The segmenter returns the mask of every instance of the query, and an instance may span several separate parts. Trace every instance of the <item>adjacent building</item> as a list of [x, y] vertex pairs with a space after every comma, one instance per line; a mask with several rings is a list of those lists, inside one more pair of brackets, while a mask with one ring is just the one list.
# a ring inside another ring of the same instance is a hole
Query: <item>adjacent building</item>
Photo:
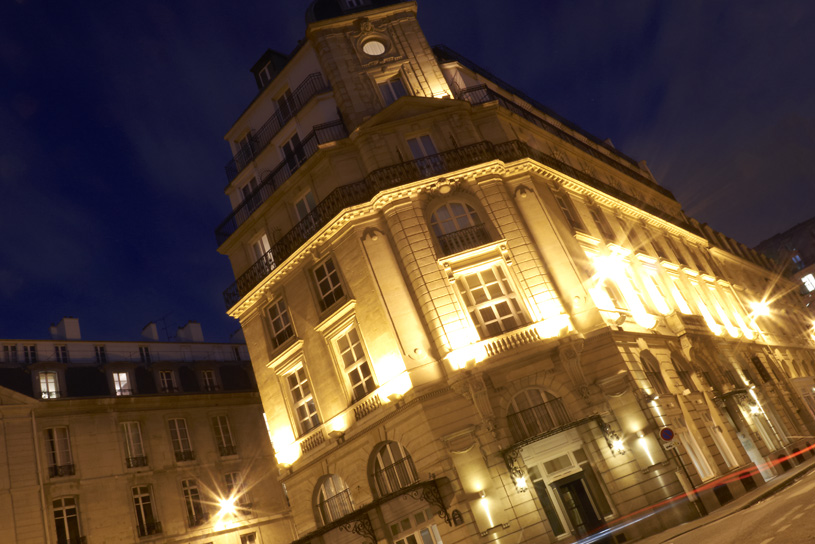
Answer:
[[258, 395], [244, 343], [205, 343], [199, 323], [191, 322], [178, 330], [176, 341], [159, 341], [156, 324], [147, 325], [139, 342], [82, 340], [78, 319], [66, 318], [52, 328], [50, 340], [0, 340], [0, 519], [0, 542], [68, 544], [167, 542], [240, 544], [289, 542], [292, 538], [284, 493], [279, 481]]
[[786, 274], [790, 276], [794, 282], [799, 282], [800, 293], [804, 298], [804, 303], [812, 312], [815, 299], [815, 218], [811, 218], [796, 225], [763, 241], [756, 246], [756, 250], [761, 252], [779, 263]]
[[[658, 184], [646, 166], [579, 128], [451, 50], [429, 45], [416, 20], [417, 3], [382, 0], [315, 0], [308, 9], [306, 35], [288, 56], [268, 50], [252, 68], [259, 92], [226, 135], [234, 156], [227, 166], [226, 193], [234, 209], [216, 230], [219, 251], [230, 259], [237, 281], [224, 292], [228, 313], [241, 321], [281, 474], [291, 501], [297, 543], [567, 542], [647, 512], [642, 521], [622, 526], [607, 538], [620, 543], [699, 515], [774, 477], [792, 461], [773, 462], [807, 446], [800, 437], [813, 435], [815, 356], [811, 325], [768, 259], [685, 215], [672, 193]], [[691, 497], [669, 508], [647, 509], [686, 492]]]

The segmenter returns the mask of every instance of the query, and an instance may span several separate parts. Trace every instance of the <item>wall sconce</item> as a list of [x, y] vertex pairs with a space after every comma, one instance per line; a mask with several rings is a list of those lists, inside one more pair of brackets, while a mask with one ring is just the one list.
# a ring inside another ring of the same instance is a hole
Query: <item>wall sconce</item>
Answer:
[[611, 426], [607, 423], [604, 422], [600, 424], [604, 437], [610, 450], [613, 455], [625, 455], [625, 449], [624, 442], [616, 432], [612, 430]]
[[651, 402], [659, 399], [659, 395], [656, 392], [652, 393], [646, 394], [644, 398], [645, 398], [646, 402]]
[[525, 476], [515, 477], [515, 483], [516, 489], [517, 491], [522, 493], [527, 491], [528, 487]]

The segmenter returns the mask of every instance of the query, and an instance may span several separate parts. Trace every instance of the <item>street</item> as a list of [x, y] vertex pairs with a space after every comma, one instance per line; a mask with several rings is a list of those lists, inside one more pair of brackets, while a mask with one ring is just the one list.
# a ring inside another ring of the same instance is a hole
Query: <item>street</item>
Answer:
[[719, 544], [739, 543], [744, 544], [757, 544], [815, 542], [815, 475], [811, 472], [787, 488], [755, 505], [672, 538], [664, 533], [655, 535], [639, 542], [643, 544], [698, 544], [712, 542]]

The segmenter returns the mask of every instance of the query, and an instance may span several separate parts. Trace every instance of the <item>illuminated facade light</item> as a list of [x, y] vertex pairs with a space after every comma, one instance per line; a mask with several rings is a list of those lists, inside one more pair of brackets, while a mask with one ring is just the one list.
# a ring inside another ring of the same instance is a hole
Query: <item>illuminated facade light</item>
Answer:
[[770, 315], [770, 311], [769, 304], [764, 301], [756, 302], [751, 305], [753, 311], [753, 315], [766, 317]]

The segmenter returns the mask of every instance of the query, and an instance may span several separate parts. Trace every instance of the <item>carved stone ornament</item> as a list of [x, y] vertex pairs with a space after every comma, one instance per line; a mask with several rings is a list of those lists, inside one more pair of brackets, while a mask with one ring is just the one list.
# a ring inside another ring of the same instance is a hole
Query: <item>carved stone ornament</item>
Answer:
[[487, 385], [484, 379], [482, 372], [470, 371], [461, 371], [462, 378], [450, 384], [453, 391], [472, 402], [476, 409], [487, 430], [497, 439], [497, 430], [495, 417], [490, 400]]
[[524, 185], [521, 185], [516, 188], [515, 193], [515, 198], [526, 198], [532, 195], [532, 189]]
[[580, 358], [583, 349], [584, 343], [582, 338], [567, 338], [558, 347], [558, 355], [563, 368], [574, 384], [583, 399], [588, 400], [590, 393], [589, 388], [582, 370]]

